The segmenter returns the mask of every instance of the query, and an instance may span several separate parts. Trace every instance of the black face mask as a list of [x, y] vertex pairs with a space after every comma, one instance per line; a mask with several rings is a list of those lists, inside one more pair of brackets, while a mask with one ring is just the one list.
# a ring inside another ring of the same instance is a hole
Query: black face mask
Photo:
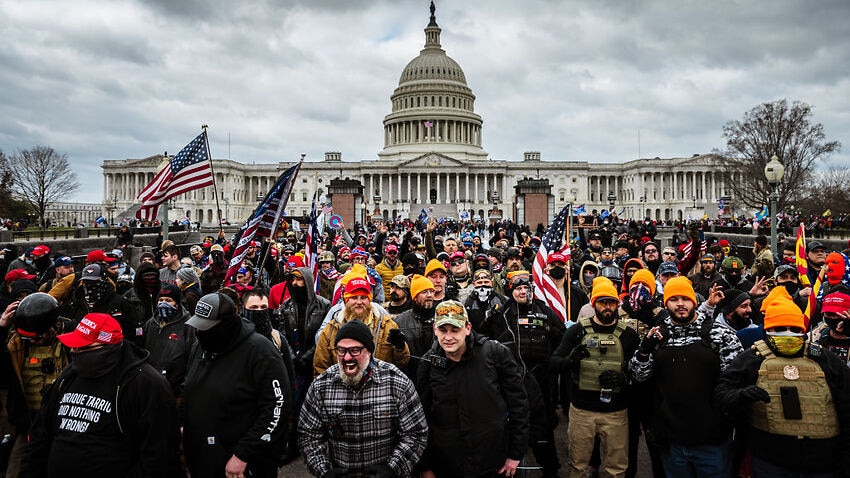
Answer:
[[549, 270], [549, 275], [554, 279], [558, 280], [563, 279], [566, 275], [566, 269], [563, 267], [554, 267]]
[[308, 298], [307, 293], [306, 287], [299, 287], [289, 282], [288, 286], [290, 293], [293, 298], [297, 303], [302, 304], [306, 303]]
[[740, 280], [741, 277], [739, 273], [734, 273], [725, 272], [724, 277], [729, 284], [733, 286], [737, 285]]
[[844, 332], [838, 332], [838, 328], [841, 323], [844, 322], [844, 319], [840, 319], [828, 318], [824, 317], [824, 321], [831, 330], [841, 334], [846, 334], [847, 330], [846, 329], [846, 324], [843, 325]]
[[101, 299], [107, 295], [110, 284], [104, 280], [98, 280], [94, 281], [86, 281], [85, 286], [85, 300], [90, 306], [98, 303]]
[[779, 284], [787, 289], [788, 294], [792, 296], [799, 291], [799, 284], [795, 282], [787, 282], [785, 283]]
[[219, 353], [232, 343], [241, 328], [241, 320], [237, 317], [225, 320], [205, 331], [198, 330], [196, 334], [199, 344], [206, 352], [215, 353]]
[[118, 343], [83, 352], [71, 354], [71, 365], [73, 370], [80, 376], [86, 378], [98, 378], [107, 374], [113, 370], [121, 360], [123, 343]]
[[271, 315], [269, 309], [261, 309], [257, 310], [245, 309], [244, 312], [245, 317], [255, 325], [255, 331], [261, 335], [268, 336], [271, 334], [272, 327], [271, 322]]

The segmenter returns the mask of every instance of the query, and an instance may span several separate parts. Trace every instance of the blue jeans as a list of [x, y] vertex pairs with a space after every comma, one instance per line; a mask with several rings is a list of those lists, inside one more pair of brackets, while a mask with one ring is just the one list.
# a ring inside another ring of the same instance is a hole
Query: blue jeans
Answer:
[[751, 455], [751, 464], [755, 478], [836, 478], [841, 475], [837, 472], [810, 472], [790, 471], [759, 458]]
[[666, 476], [680, 478], [728, 478], [731, 474], [731, 464], [730, 441], [721, 444], [713, 445], [688, 446], [672, 443], [661, 456]]

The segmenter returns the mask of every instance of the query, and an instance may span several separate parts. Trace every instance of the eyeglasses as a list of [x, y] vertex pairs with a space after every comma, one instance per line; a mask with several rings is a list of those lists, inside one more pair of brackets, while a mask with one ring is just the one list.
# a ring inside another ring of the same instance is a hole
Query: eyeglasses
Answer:
[[677, 253], [673, 252], [666, 251], [661, 254], [666, 255], [671, 255], [675, 256], [676, 254]]
[[461, 260], [456, 260], [458, 261], [453, 261], [449, 264], [452, 266], [457, 266], [465, 263], [465, 261]]
[[656, 249], [653, 249], [649, 250], [645, 250], [644, 253], [647, 254], [657, 254], [658, 252], [658, 250]]
[[365, 347], [361, 346], [349, 347], [339, 347], [339, 346], [334, 349], [339, 357], [343, 357], [347, 354], [349, 354], [353, 357], [357, 357], [360, 356]]

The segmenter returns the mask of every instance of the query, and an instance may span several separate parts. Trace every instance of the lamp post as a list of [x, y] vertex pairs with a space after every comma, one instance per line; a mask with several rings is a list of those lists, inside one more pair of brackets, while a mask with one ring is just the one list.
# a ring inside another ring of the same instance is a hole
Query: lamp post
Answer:
[[769, 207], [771, 234], [771, 254], [777, 254], [777, 228], [776, 217], [777, 201], [779, 196], [778, 192], [778, 188], [784, 175], [785, 169], [775, 154], [766, 165], [764, 171], [766, 179], [771, 187], [771, 191], [769, 195]]

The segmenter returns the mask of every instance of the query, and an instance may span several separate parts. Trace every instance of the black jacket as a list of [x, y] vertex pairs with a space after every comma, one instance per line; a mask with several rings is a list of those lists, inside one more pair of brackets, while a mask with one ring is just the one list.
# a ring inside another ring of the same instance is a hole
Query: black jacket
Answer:
[[[121, 361], [116, 368], [117, 377], [114, 402], [118, 428], [124, 437], [133, 458], [127, 465], [126, 477], [158, 477], [181, 476], [178, 456], [179, 432], [175, 399], [166, 380], [147, 361], [148, 353], [124, 340]], [[45, 395], [41, 409], [30, 429], [30, 441], [23, 459], [20, 477], [47, 477], [48, 456], [52, 453], [53, 438], [58, 426], [57, 414], [60, 404], [60, 400], [77, 375], [71, 366], [67, 366]], [[90, 463], [94, 467], [102, 464], [105, 458], [93, 450], [84, 457], [78, 457], [81, 461]]]
[[157, 318], [152, 318], [147, 321], [144, 327], [144, 346], [150, 353], [149, 361], [168, 381], [172, 388], [174, 394], [178, 397], [182, 395], [181, 389], [185, 376], [189, 352], [196, 340], [195, 329], [185, 324], [191, 315], [181, 306], [177, 316], [170, 321], [163, 323]]
[[396, 316], [395, 321], [401, 331], [405, 336], [409, 349], [411, 355], [411, 359], [402, 371], [415, 382], [417, 375], [417, 370], [422, 360], [416, 357], [423, 357], [431, 348], [434, 344], [435, 337], [433, 329], [433, 315], [426, 317], [417, 313], [417, 309], [410, 309]]
[[271, 341], [254, 332], [253, 324], [243, 321], [241, 330], [227, 349], [217, 354], [207, 354], [197, 342], [190, 354], [184, 389], [184, 427], [183, 444], [190, 475], [200, 477], [221, 476], [228, 460], [233, 455], [248, 463], [248, 468], [264, 469], [275, 465], [285, 446], [286, 422], [292, 402], [288, 376], [279, 352]]
[[116, 293], [112, 284], [112, 289], [92, 307], [89, 307], [82, 296], [82, 287], [78, 288], [74, 294], [73, 314], [71, 318], [75, 325], [87, 314], [93, 312], [109, 314], [120, 323], [124, 339], [129, 341], [140, 347], [144, 344], [143, 332], [144, 320], [139, 314], [137, 309], [127, 299]]
[[[136, 309], [139, 316], [144, 321], [153, 317], [156, 311], [157, 296], [161, 285], [157, 268], [153, 264], [142, 263], [135, 274], [133, 288], [124, 293], [123, 297], [129, 301]], [[156, 272], [156, 283], [153, 294], [147, 293], [142, 276], [146, 273]], [[194, 313], [194, 310], [189, 311]]]
[[[505, 303], [502, 308], [502, 314], [494, 318], [491, 328], [493, 338], [506, 345], [513, 351], [520, 365], [534, 372], [538, 367], [542, 371], [546, 371], [548, 358], [561, 342], [565, 330], [565, 326], [545, 303], [537, 299], [532, 300], [530, 311], [543, 317], [546, 324], [545, 337], [546, 343], [540, 343], [535, 339], [532, 346], [548, 349], [545, 354], [545, 359], [539, 360], [532, 359], [532, 353], [527, 349], [533, 342], [524, 338], [524, 331], [521, 331], [518, 322], [518, 314], [522, 314], [519, 304], [511, 297]], [[544, 355], [542, 351], [536, 355]]]
[[315, 286], [311, 270], [306, 267], [299, 268], [304, 278], [308, 298], [302, 321], [298, 305], [291, 296], [284, 301], [280, 308], [280, 323], [279, 330], [285, 337], [291, 348], [295, 354], [295, 330], [300, 332], [300, 349], [294, 357], [295, 370], [298, 375], [312, 378], [313, 374], [312, 364], [315, 351], [315, 337], [331, 305], [329, 300], [315, 294]]
[[417, 389], [428, 420], [430, 437], [428, 446], [419, 467], [424, 470], [433, 469], [438, 476], [493, 476], [507, 458], [521, 460], [527, 451], [529, 440], [529, 409], [527, 396], [518, 367], [509, 349], [503, 345], [473, 332], [466, 340], [467, 349], [459, 363], [447, 359], [442, 348], [436, 342], [426, 356], [429, 360], [433, 356], [437, 364], [418, 367]]

